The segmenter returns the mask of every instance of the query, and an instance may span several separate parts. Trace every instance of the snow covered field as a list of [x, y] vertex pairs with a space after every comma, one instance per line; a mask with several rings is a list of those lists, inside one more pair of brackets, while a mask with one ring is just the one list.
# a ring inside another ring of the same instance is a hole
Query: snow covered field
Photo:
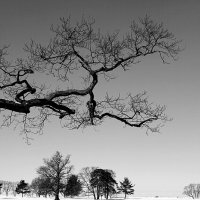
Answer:
[[[176, 197], [130, 197], [132, 198], [127, 198], [127, 200], [192, 200], [192, 198], [186, 197], [182, 197], [178, 198]], [[10, 196], [6, 196], [0, 195], [0, 200], [2, 199], [3, 200], [54, 200], [53, 196], [52, 198], [48, 198], [40, 197], [41, 198], [35, 197], [26, 197], [26, 196], [22, 198], [21, 196], [15, 196], [17, 197]], [[89, 200], [93, 200], [93, 198], [84, 198], [80, 197], [70, 198], [64, 198], [60, 197], [61, 200], [87, 200], [85, 199]], [[122, 198], [112, 198], [112, 200], [125, 200]]]

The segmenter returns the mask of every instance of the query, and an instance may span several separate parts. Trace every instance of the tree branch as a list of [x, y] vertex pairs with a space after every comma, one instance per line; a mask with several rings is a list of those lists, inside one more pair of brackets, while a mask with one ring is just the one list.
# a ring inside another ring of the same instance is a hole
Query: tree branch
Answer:
[[[22, 130], [27, 133], [32, 129], [36, 129], [41, 130], [46, 120], [51, 116], [56, 116], [60, 118], [65, 126], [72, 128], [78, 128], [101, 124], [105, 118], [110, 118], [115, 119], [132, 127], [145, 127], [149, 130], [158, 130], [152, 128], [158, 126], [153, 122], [165, 123], [167, 119], [164, 106], [156, 106], [153, 108], [152, 104], [148, 102], [144, 94], [129, 95], [124, 98], [118, 97], [114, 98], [106, 96], [105, 99], [98, 95], [98, 90], [102, 80], [102, 76], [107, 80], [111, 80], [112, 74], [110, 74], [120, 68], [124, 70], [129, 69], [147, 56], [160, 55], [160, 60], [164, 63], [169, 63], [170, 59], [175, 60], [177, 55], [181, 50], [179, 46], [180, 42], [162, 24], [158, 24], [152, 21], [148, 16], [138, 22], [133, 21], [128, 32], [122, 38], [118, 31], [111, 34], [103, 34], [98, 30], [94, 30], [94, 21], [88, 21], [84, 19], [72, 26], [70, 18], [65, 19], [61, 17], [61, 24], [56, 27], [51, 29], [54, 33], [53, 37], [45, 47], [40, 44], [33, 41], [25, 45], [25, 50], [29, 55], [27, 59], [18, 59], [14, 65], [6, 60], [7, 51], [5, 47], [0, 49], [0, 90], [1, 94], [0, 107], [3, 110], [9, 110], [27, 116], [20, 121], [18, 114], [12, 115], [11, 123], [15, 120], [19, 123], [26, 123]], [[37, 108], [33, 113], [37, 116], [27, 115], [31, 112], [31, 108]], [[85, 87], [80, 80], [84, 80]], [[8, 116], [4, 119], [10, 119]]]

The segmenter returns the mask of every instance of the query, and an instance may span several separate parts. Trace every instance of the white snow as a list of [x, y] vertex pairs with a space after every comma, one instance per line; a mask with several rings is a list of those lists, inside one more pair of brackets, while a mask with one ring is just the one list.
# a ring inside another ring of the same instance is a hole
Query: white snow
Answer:
[[[186, 197], [128, 197], [127, 200], [192, 200], [192, 198]], [[21, 195], [15, 196], [17, 197], [12, 196], [8, 196], [0, 195], [0, 200], [54, 200], [54, 197], [48, 198], [42, 197], [38, 198], [40, 197], [30, 197], [24, 196], [23, 199]], [[60, 197], [60, 200], [94, 200], [93, 198], [83, 197], [67, 198]], [[122, 198], [111, 198], [113, 199], [109, 199], [112, 200], [125, 200]]]

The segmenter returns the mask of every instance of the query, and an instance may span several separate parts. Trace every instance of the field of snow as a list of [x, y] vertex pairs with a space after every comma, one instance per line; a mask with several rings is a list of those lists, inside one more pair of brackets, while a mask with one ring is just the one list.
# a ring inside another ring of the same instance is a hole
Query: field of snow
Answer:
[[[192, 198], [186, 197], [178, 197], [180, 198], [176, 197], [130, 197], [132, 198], [127, 198], [127, 200], [192, 200]], [[12, 197], [14, 196], [4, 196], [0, 195], [0, 200], [2, 199], [3, 200], [54, 200], [54, 198], [53, 197], [49, 198], [39, 197], [41, 198], [35, 197], [28, 197], [24, 196], [23, 198], [20, 196]], [[64, 198], [60, 197], [60, 200], [93, 200], [93, 198], [85, 198], [81, 197], [69, 198]], [[112, 200], [125, 200], [122, 198], [112, 198]]]

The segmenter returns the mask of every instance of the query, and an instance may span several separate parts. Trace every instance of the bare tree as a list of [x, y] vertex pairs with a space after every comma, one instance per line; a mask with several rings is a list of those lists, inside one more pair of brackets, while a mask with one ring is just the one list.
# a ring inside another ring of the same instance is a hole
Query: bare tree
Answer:
[[16, 188], [18, 184], [18, 182], [12, 182], [11, 189], [12, 194], [15, 196], [16, 196]]
[[125, 97], [114, 97], [107, 95], [104, 97], [99, 97], [97, 87], [103, 82], [103, 78], [110, 81], [113, 72], [117, 72], [121, 73], [120, 69], [126, 70], [132, 68], [146, 56], [158, 54], [163, 63], [168, 63], [171, 58], [175, 59], [180, 50], [179, 41], [161, 24], [156, 23], [147, 17], [140, 19], [138, 24], [134, 21], [131, 23], [129, 31], [122, 37], [117, 31], [110, 34], [104, 34], [94, 28], [95, 21], [83, 19], [74, 25], [70, 18], [60, 18], [60, 25], [50, 28], [55, 35], [46, 46], [32, 41], [25, 45], [25, 50], [28, 54], [28, 59], [18, 59], [14, 64], [6, 60], [7, 50], [7, 46], [0, 49], [0, 84], [1, 94], [0, 105], [2, 116], [4, 116], [3, 126], [8, 126], [13, 123], [16, 125], [21, 125], [22, 131], [27, 135], [31, 132], [41, 132], [45, 122], [53, 116], [57, 116], [65, 127], [74, 128], [85, 127], [91, 125], [98, 125], [102, 123], [104, 119], [111, 118], [119, 121], [131, 127], [144, 127], [148, 130], [155, 132], [159, 130], [160, 123], [164, 123], [167, 119], [165, 112], [165, 106], [154, 106], [148, 100], [145, 93], [135, 94], [129, 94]]
[[16, 193], [15, 190], [18, 183], [19, 182], [13, 182], [1, 180], [0, 182], [1, 188], [3, 193], [4, 191], [7, 197], [9, 193], [12, 192], [15, 197]]
[[79, 174], [79, 177], [81, 181], [83, 186], [83, 190], [84, 190], [86, 194], [90, 195], [91, 193], [95, 198], [95, 194], [94, 187], [92, 187], [90, 183], [91, 179], [91, 173], [96, 169], [98, 168], [96, 167], [84, 167], [86, 168], [82, 168]]
[[63, 182], [67, 177], [70, 173], [72, 169], [72, 167], [73, 166], [69, 165], [70, 161], [70, 157], [69, 155], [64, 158], [63, 157], [60, 153], [60, 152], [57, 151], [50, 159], [44, 159], [44, 166], [39, 167], [39, 168], [37, 171], [37, 172], [41, 177], [49, 179], [51, 183], [52, 187], [52, 192], [53, 192], [55, 196], [55, 200], [59, 200], [59, 193], [61, 192], [62, 186], [64, 186]]
[[183, 194], [187, 195], [188, 196], [194, 198], [192, 199], [196, 199], [200, 197], [200, 184], [190, 184], [184, 188], [184, 190]]
[[3, 181], [2, 191], [5, 192], [5, 193], [7, 197], [9, 193], [12, 189], [13, 185], [13, 183], [9, 181]]

